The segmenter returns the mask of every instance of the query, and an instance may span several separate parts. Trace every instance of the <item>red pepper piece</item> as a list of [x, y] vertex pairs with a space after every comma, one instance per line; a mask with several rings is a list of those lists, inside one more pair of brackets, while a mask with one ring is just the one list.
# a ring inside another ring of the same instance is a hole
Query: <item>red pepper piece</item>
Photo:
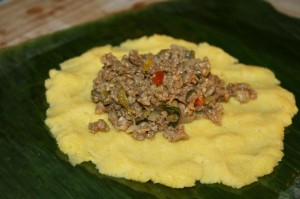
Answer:
[[204, 99], [205, 98], [199, 97], [195, 100], [195, 104], [196, 106], [200, 106], [204, 105], [205, 102]]
[[155, 84], [157, 86], [161, 85], [163, 82], [164, 76], [164, 72], [163, 71], [159, 71], [157, 72], [156, 72], [152, 79], [153, 84]]

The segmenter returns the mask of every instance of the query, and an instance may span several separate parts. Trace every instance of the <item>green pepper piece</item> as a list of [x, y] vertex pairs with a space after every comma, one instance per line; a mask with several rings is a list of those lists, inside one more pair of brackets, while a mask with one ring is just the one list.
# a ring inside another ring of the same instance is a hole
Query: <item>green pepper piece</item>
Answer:
[[129, 109], [129, 104], [125, 89], [122, 87], [121, 87], [117, 95], [117, 98], [119, 102], [124, 108]]
[[177, 120], [173, 121], [168, 123], [168, 125], [174, 127], [178, 125], [180, 117], [180, 109], [179, 107], [171, 106], [170, 106], [166, 104], [161, 104], [160, 107], [162, 109], [167, 112], [168, 112], [169, 115], [173, 115], [172, 117], [174, 118], [172, 119], [177, 118]]
[[111, 91], [102, 91], [101, 94], [103, 98], [104, 99], [105, 99], [109, 96], [110, 92]]
[[186, 51], [185, 56], [185, 58], [190, 59], [191, 59], [195, 58], [195, 53], [192, 49], [191, 51]]

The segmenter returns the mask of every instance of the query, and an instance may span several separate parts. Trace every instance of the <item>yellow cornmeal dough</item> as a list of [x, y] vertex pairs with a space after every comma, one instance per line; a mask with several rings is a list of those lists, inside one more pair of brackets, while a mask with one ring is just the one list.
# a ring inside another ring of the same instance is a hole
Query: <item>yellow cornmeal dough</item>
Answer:
[[[116, 47], [108, 45], [92, 49], [80, 56], [66, 61], [61, 64], [61, 70], [50, 70], [50, 77], [45, 83], [47, 90], [46, 95], [49, 105], [46, 122], [56, 140], [61, 151], [68, 155], [70, 162], [74, 165], [91, 160], [102, 174], [144, 182], [151, 180], [155, 183], [160, 183], [174, 188], [193, 187], [198, 179], [201, 183], [222, 183], [232, 187], [239, 188], [256, 181], [258, 177], [271, 173], [283, 156], [283, 149], [284, 127], [291, 124], [291, 119], [297, 111], [293, 94], [280, 87], [279, 82], [271, 71], [265, 68], [241, 64], [233, 57], [226, 53], [221, 49], [202, 42], [198, 45], [166, 36], [156, 35], [150, 37], [144, 37], [134, 40], [129, 40]], [[202, 58], [207, 55], [212, 66], [212, 73], [217, 75], [227, 83], [232, 82], [242, 82], [249, 83], [257, 92], [257, 99], [242, 105], [232, 97], [229, 102], [224, 104], [224, 113], [222, 119], [222, 126], [218, 126], [206, 119], [200, 119], [184, 125], [187, 132], [190, 136], [189, 140], [171, 143], [158, 132], [154, 140], [137, 141], [124, 132], [116, 132], [107, 119], [107, 114], [98, 115], [94, 113], [95, 105], [91, 100], [92, 81], [102, 66], [100, 59], [101, 55], [111, 52], [120, 59], [125, 54], [133, 49], [137, 50], [142, 54], [150, 52], [157, 53], [162, 49], [169, 48], [171, 44], [181, 45], [195, 51], [196, 57]], [[112, 129], [110, 132], [93, 134], [88, 131], [88, 124], [100, 118], [105, 119]]]

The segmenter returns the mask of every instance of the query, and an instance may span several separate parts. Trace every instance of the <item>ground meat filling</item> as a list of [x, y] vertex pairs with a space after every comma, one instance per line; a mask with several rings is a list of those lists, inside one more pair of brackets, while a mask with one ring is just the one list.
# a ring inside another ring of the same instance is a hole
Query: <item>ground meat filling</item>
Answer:
[[89, 128], [93, 134], [94, 133], [95, 133], [99, 131], [106, 132], [110, 130], [109, 126], [108, 126], [104, 120], [100, 119], [97, 121], [89, 124]]
[[[209, 71], [211, 67], [208, 58], [199, 59], [195, 57], [195, 52], [180, 46], [172, 45], [170, 49], [161, 50], [158, 54], [140, 54], [134, 50], [130, 51], [129, 55], [124, 55], [121, 61], [110, 53], [101, 57], [103, 68], [93, 82], [93, 89], [91, 93], [92, 100], [96, 105], [95, 114], [108, 113], [108, 117], [114, 128], [120, 131], [125, 131], [130, 134], [137, 140], [152, 139], [158, 131], [162, 131], [164, 137], [171, 142], [188, 139], [189, 138], [184, 129], [183, 123], [190, 122], [198, 118], [205, 118], [209, 119], [217, 125], [221, 125], [221, 120], [223, 112], [223, 105], [219, 102], [227, 102], [231, 96], [244, 103], [256, 98], [256, 94], [255, 90], [245, 83], [231, 83], [226, 86], [224, 81]], [[110, 127], [102, 120], [89, 124], [90, 132], [104, 131], [108, 131]]]

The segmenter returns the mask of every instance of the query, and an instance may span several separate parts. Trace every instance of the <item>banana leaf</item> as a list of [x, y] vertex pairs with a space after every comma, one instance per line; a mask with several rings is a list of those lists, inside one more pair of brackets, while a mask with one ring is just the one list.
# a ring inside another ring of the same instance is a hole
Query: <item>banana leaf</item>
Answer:
[[0, 188], [1, 198], [146, 198], [201, 198], [205, 199], [224, 198], [300, 198], [300, 117], [298, 113], [293, 119], [293, 124], [285, 129], [284, 150], [284, 157], [272, 174], [260, 178], [257, 182], [239, 189], [235, 189], [219, 184], [202, 184], [198, 182], [195, 187], [180, 189], [174, 189], [150, 182], [142, 183], [102, 175], [97, 172], [92, 164], [88, 162], [74, 167], [68, 162], [66, 156], [61, 153], [44, 122], [46, 110], [48, 106], [45, 97], [44, 81], [48, 78], [48, 71], [52, 68], [58, 68], [58, 64], [65, 60], [78, 55], [93, 47], [108, 44], [117, 45], [126, 39], [139, 37], [156, 33], [165, 34], [197, 43], [204, 41], [222, 48], [245, 64], [261, 65], [274, 71], [282, 86], [295, 94], [298, 107], [300, 98], [300, 35], [300, 20], [283, 15], [274, 10], [267, 2], [258, 0], [200, 0], [189, 0], [185, 1], [173, 1], [156, 4], [145, 8], [116, 14], [104, 19], [98, 20], [38, 38], [16, 46], [0, 50]]

